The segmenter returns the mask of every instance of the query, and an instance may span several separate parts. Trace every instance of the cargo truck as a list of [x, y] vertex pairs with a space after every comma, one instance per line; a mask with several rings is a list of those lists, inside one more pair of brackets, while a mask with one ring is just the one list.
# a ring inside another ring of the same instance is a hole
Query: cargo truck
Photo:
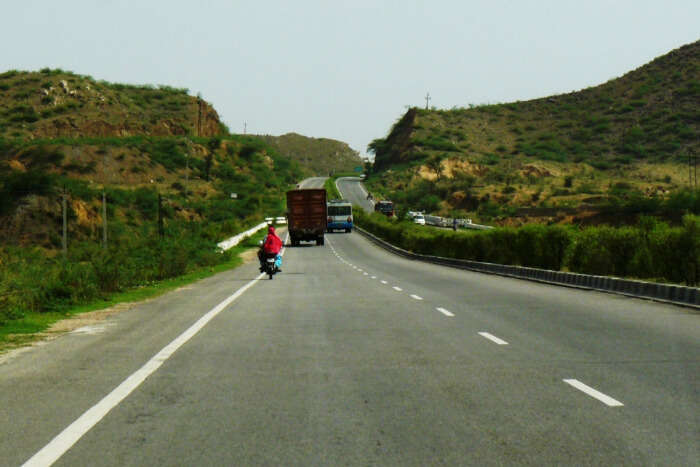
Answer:
[[383, 200], [375, 203], [374, 208], [375, 212], [379, 212], [389, 217], [394, 217], [394, 206], [392, 202], [387, 200]]
[[292, 246], [298, 246], [300, 241], [316, 241], [317, 245], [324, 245], [324, 233], [327, 227], [327, 210], [326, 189], [296, 189], [287, 192], [287, 212], [288, 230]]

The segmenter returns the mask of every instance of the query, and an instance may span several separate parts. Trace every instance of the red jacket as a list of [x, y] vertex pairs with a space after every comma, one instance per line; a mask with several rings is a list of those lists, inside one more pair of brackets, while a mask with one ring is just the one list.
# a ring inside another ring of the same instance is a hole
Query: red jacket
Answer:
[[283, 244], [282, 240], [274, 233], [274, 228], [270, 227], [268, 231], [268, 234], [263, 245], [263, 250], [267, 253], [274, 254], [278, 254], [282, 248]]

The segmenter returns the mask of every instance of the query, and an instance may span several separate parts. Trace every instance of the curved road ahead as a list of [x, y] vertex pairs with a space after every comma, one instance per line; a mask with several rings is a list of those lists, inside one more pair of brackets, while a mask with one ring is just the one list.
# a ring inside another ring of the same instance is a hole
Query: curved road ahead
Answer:
[[361, 182], [361, 179], [357, 177], [345, 177], [337, 179], [336, 185], [339, 190], [345, 199], [349, 200], [352, 204], [360, 206], [367, 212], [373, 212], [374, 208], [374, 203], [366, 198], [368, 193]]
[[700, 455], [700, 333], [699, 316], [684, 308], [601, 293], [557, 287], [421, 263], [390, 255], [357, 234], [328, 234], [325, 247], [306, 245], [285, 250], [283, 271], [272, 280], [262, 280], [253, 262], [133, 307], [89, 329], [71, 333], [4, 360], [0, 367], [0, 465], [20, 465], [38, 452], [60, 465], [522, 465], [697, 465]]

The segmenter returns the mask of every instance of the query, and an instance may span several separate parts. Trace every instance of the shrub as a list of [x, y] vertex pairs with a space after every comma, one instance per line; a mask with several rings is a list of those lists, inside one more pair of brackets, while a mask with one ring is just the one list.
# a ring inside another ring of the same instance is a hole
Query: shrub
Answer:
[[20, 123], [25, 122], [29, 123], [38, 121], [40, 116], [34, 109], [34, 108], [28, 105], [17, 105], [6, 112], [10, 122]]
[[466, 231], [454, 232], [428, 229], [404, 222], [392, 222], [377, 213], [369, 216], [358, 211], [356, 221], [359, 226], [402, 248], [419, 253], [480, 261], [557, 270], [564, 268], [581, 273], [659, 279], [691, 285], [697, 284], [700, 280], [700, 216], [684, 216], [682, 227], [673, 228], [649, 218], [641, 218], [638, 226], [615, 228], [607, 226], [591, 227], [580, 230], [565, 226], [528, 225], [520, 228], [499, 228], [480, 232]]
[[427, 138], [423, 139], [415, 139], [414, 142], [417, 145], [436, 150], [441, 151], [458, 151], [459, 149], [450, 141], [444, 138], [439, 136], [432, 135]]
[[183, 168], [186, 166], [187, 162], [184, 152], [177, 141], [172, 139], [155, 139], [144, 145], [142, 151], [147, 152], [152, 160], [160, 164], [168, 170], [172, 171], [178, 168]]

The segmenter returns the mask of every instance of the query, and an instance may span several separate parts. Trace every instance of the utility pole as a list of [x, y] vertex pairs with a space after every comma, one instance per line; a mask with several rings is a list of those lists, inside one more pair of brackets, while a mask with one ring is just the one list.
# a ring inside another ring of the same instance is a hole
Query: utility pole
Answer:
[[158, 195], [158, 207], [157, 211], [158, 221], [158, 233], [160, 238], [162, 239], [164, 235], [163, 217], [162, 206], [162, 196], [159, 192]]
[[103, 248], [107, 250], [107, 216], [106, 193], [106, 153], [103, 156], [103, 181], [102, 204], [102, 209], [103, 231], [103, 239], [102, 237], [103, 244]]
[[198, 136], [201, 137], [202, 129], [202, 101], [201, 97], [198, 97]]
[[62, 226], [62, 250], [64, 259], [67, 259], [67, 200], [67, 196], [65, 187], [64, 185], [62, 196], [62, 221], [63, 219]]
[[425, 97], [426, 101], [426, 110], [430, 109], [429, 108], [429, 102], [431, 99], [429, 92], [428, 92]]
[[244, 130], [243, 134], [246, 135], [247, 133], [247, 122], [244, 122]]
[[189, 197], [188, 196], [189, 168], [189, 147], [188, 150], [186, 154], [186, 171], [185, 190], [185, 198]]
[[102, 207], [103, 229], [103, 248], [106, 249], [107, 247], [107, 217], [106, 194], [103, 188], [102, 197]]

